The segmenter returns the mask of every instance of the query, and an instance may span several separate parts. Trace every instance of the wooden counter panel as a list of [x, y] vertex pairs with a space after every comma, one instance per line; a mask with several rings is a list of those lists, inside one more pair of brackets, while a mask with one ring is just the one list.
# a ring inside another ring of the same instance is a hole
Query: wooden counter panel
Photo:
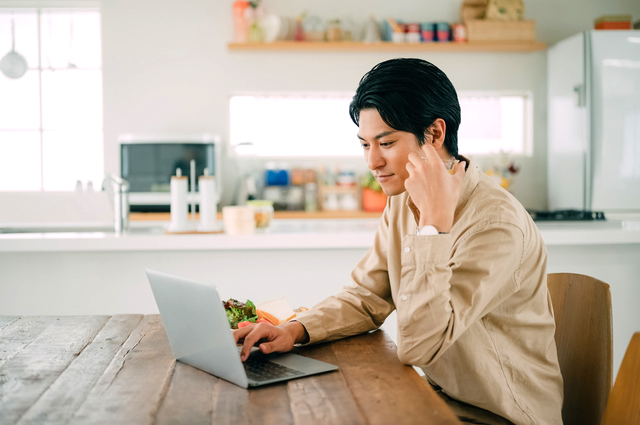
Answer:
[[[352, 219], [375, 218], [380, 218], [383, 212], [346, 211], [319, 211], [315, 212], [295, 211], [274, 211], [274, 219]], [[170, 221], [170, 213], [148, 213], [132, 212], [130, 215], [130, 221]], [[217, 219], [222, 220], [222, 213], [218, 212]], [[199, 214], [196, 212], [196, 219], [199, 219]]]

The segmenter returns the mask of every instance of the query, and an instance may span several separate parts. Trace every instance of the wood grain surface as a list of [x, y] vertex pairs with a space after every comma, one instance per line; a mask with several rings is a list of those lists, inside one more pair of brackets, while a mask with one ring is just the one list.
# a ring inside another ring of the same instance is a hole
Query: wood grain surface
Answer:
[[330, 343], [294, 349], [299, 354], [338, 365], [337, 371], [248, 390], [242, 388], [175, 360], [159, 315], [118, 315], [113, 316], [17, 317], [0, 316], [0, 424], [239, 424], [247, 425], [278, 424], [460, 424], [458, 420], [431, 388], [411, 367], [401, 364], [397, 358], [395, 344], [384, 332], [378, 331]]
[[556, 329], [555, 337], [558, 353], [558, 359], [563, 378], [564, 392], [564, 402], [562, 412], [564, 425], [598, 425], [603, 415], [612, 383], [612, 350], [613, 344], [611, 295], [609, 285], [594, 278], [585, 275], [565, 273], [548, 274], [548, 288], [552, 299]]
[[635, 425], [640, 424], [640, 332], [635, 332], [626, 351], [622, 362], [613, 388], [608, 399], [606, 409], [602, 420], [601, 425], [616, 425], [620, 424], [631, 425]]

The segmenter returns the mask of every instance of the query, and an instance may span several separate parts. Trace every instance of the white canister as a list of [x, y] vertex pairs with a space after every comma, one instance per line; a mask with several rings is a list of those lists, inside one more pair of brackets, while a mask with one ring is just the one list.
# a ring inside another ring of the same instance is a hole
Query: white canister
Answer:
[[168, 231], [173, 232], [183, 232], [189, 230], [187, 196], [187, 189], [188, 181], [187, 177], [181, 175], [180, 169], [178, 169], [176, 175], [171, 177], [171, 202], [170, 204], [171, 220]]
[[217, 195], [215, 185], [215, 180], [214, 176], [207, 175], [209, 170], [205, 169], [205, 174], [199, 177], [199, 194], [200, 198], [199, 209], [200, 222], [198, 227], [198, 231], [204, 232], [217, 230]]
[[256, 223], [255, 221], [254, 208], [250, 206], [226, 206], [222, 208], [225, 233], [232, 235], [251, 234], [255, 233]]

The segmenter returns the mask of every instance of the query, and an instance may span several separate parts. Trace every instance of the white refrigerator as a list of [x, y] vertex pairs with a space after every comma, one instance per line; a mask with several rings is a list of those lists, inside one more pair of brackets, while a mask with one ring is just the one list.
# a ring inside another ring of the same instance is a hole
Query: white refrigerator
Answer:
[[548, 201], [550, 210], [569, 209], [616, 212], [640, 212], [640, 30], [593, 30], [578, 34], [549, 47], [548, 54]]

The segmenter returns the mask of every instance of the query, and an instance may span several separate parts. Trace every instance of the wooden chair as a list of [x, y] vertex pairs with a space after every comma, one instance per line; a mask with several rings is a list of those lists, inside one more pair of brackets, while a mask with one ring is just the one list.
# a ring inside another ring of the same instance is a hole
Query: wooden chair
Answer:
[[553, 304], [556, 326], [555, 340], [557, 346], [559, 363], [564, 383], [564, 402], [562, 412], [564, 425], [599, 425], [607, 404], [607, 400], [612, 384], [612, 309], [609, 285], [589, 276], [566, 273], [548, 274], [548, 286]]
[[640, 332], [635, 332], [627, 349], [617, 376], [614, 387], [610, 393], [603, 419], [601, 425], [616, 425], [620, 424], [629, 425], [636, 425], [640, 424]]

